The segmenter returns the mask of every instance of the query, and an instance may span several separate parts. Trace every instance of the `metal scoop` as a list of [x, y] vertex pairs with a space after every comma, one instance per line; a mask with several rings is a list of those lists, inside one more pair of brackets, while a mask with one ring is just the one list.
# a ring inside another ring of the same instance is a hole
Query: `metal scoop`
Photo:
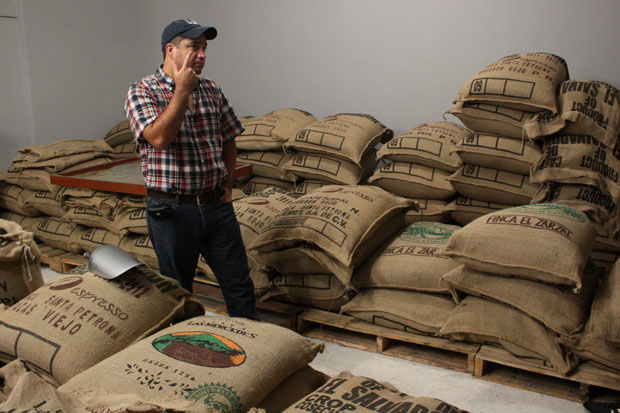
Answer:
[[144, 265], [143, 263], [119, 248], [112, 245], [104, 245], [97, 248], [90, 253], [88, 265], [90, 271], [106, 279], [113, 279], [121, 275], [130, 269], [139, 265]]

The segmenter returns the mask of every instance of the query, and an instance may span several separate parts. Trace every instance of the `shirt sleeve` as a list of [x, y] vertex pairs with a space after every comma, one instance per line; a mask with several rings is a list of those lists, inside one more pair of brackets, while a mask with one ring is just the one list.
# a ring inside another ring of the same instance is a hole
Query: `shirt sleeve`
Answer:
[[221, 122], [220, 120], [221, 128], [222, 142], [225, 143], [229, 141], [239, 135], [245, 130], [241, 122], [236, 115], [233, 109], [230, 105], [226, 97], [222, 91], [221, 94]]
[[159, 115], [163, 112], [164, 108], [157, 104], [152, 94], [148, 88], [140, 82], [136, 82], [130, 87], [127, 93], [125, 104], [125, 113], [133, 133], [136, 140], [144, 142], [143, 133], [146, 127], [156, 120]]

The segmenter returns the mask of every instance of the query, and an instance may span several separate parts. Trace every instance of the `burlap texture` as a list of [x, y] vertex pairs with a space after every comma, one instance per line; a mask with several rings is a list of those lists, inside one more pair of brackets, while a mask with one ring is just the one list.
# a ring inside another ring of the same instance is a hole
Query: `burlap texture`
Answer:
[[80, 244], [80, 239], [83, 228], [76, 224], [62, 219], [51, 217], [44, 217], [33, 230], [36, 237], [44, 243], [66, 251], [77, 253], [81, 253], [84, 251]]
[[[334, 267], [339, 266], [338, 262], [325, 253], [318, 247], [311, 245], [305, 245], [300, 247], [295, 247], [267, 252], [259, 252], [256, 256], [259, 263], [263, 266], [281, 274], [302, 274], [306, 273], [319, 274], [329, 274], [334, 272]], [[349, 279], [352, 274], [352, 269], [347, 272]]]
[[72, 379], [59, 388], [59, 392], [76, 396], [95, 390], [112, 394], [131, 393], [166, 408], [174, 408], [188, 401], [193, 403], [183, 411], [200, 412], [210, 407], [220, 411], [242, 412], [257, 405], [284, 380], [311, 362], [324, 345], [315, 343], [285, 328], [267, 323], [256, 322], [245, 319], [200, 316], [174, 325], [156, 333], [121, 351]]
[[118, 234], [103, 228], [82, 228], [81, 234], [79, 240], [80, 245], [85, 251], [90, 252], [103, 245], [111, 245], [119, 247], [120, 245], [121, 236]]
[[8, 211], [0, 211], [0, 218], [5, 220], [14, 222], [20, 225], [24, 230], [32, 232], [33, 225], [36, 219], [36, 218], [29, 217], [16, 213]]
[[202, 304], [181, 288], [175, 280], [163, 276], [141, 265], [112, 280], [107, 280], [82, 269], [73, 274], [64, 275], [43, 286], [0, 315], [0, 358], [6, 361], [16, 358], [24, 359], [30, 368], [50, 377], [58, 383], [64, 383], [72, 377], [140, 339], [174, 322], [205, 313]]
[[141, 207], [139, 208], [127, 208], [117, 211], [114, 217], [114, 226], [121, 235], [128, 233], [133, 233], [145, 235], [148, 235], [148, 231], [146, 219], [146, 208]]
[[101, 152], [108, 153], [112, 151], [110, 145], [103, 140], [65, 140], [56, 142], [49, 144], [25, 147], [18, 149], [19, 154], [14, 160], [19, 162], [23, 161], [26, 162], [39, 163], [51, 159], [79, 154]]
[[111, 218], [114, 213], [120, 206], [123, 198], [120, 195], [107, 192], [97, 191], [85, 188], [80, 188], [62, 187], [57, 193], [57, 198], [63, 208], [67, 209], [75, 207], [93, 208], [99, 210], [101, 214], [107, 218]]
[[243, 133], [235, 138], [237, 148], [241, 150], [281, 150], [285, 142], [294, 138], [299, 130], [316, 121], [316, 118], [309, 113], [298, 109], [279, 109], [258, 117], [250, 117], [242, 118], [241, 120], [245, 129]]
[[294, 187], [293, 183], [289, 181], [263, 177], [258, 176], [254, 176], [246, 182], [243, 187], [243, 193], [246, 195], [251, 195], [255, 193], [263, 191], [269, 188], [276, 188], [285, 191], [292, 191]]
[[293, 155], [277, 151], [248, 151], [238, 153], [237, 158], [238, 162], [252, 165], [252, 173], [257, 176], [281, 180], [291, 181], [283, 169], [283, 167]]
[[356, 185], [373, 172], [377, 164], [375, 149], [370, 149], [362, 160], [360, 166], [352, 162], [329, 155], [302, 153], [296, 153], [283, 167], [285, 171], [297, 180], [316, 180], [335, 184], [352, 185]]
[[115, 160], [136, 157], [137, 155], [135, 142], [131, 141], [132, 142], [128, 142], [112, 147], [113, 151], [111, 155]]
[[453, 234], [442, 252], [446, 256], [480, 271], [499, 274], [515, 275], [545, 282], [570, 286], [577, 292], [581, 290], [583, 274], [587, 260], [591, 252], [596, 232], [592, 224], [584, 214], [574, 209], [556, 204], [535, 204], [515, 207], [491, 213], [475, 220]]
[[[404, 211], [415, 205], [414, 201], [394, 196], [379, 188], [368, 186], [340, 186], [335, 185], [324, 187], [301, 197], [273, 218], [267, 227], [250, 244], [249, 249], [259, 252], [267, 252], [301, 246], [305, 243], [315, 245], [345, 266], [357, 267], [367, 258], [369, 253], [373, 251], [395, 232], [397, 228], [404, 224]], [[347, 286], [350, 280], [341, 280]]]
[[595, 223], [595, 228], [597, 235], [594, 242], [593, 250], [605, 252], [620, 253], [620, 233], [613, 235], [608, 232], [602, 225]]
[[90, 207], [75, 206], [73, 207], [69, 207], [62, 218], [63, 220], [77, 225], [81, 225], [85, 227], [101, 228], [109, 230], [115, 233], [119, 233], [120, 230], [115, 222], [115, 217], [107, 214], [102, 209]]
[[42, 215], [41, 211], [33, 206], [28, 200], [31, 200], [34, 196], [35, 191], [5, 182], [0, 182], [0, 207], [19, 214], [21, 215], [33, 217]]
[[288, 152], [292, 151], [322, 155], [345, 160], [353, 163], [360, 167], [364, 167], [366, 155], [380, 143], [386, 142], [393, 137], [393, 131], [371, 116], [364, 114], [340, 113], [316, 121], [300, 130], [296, 135], [294, 140], [287, 141], [284, 145], [284, 149]]
[[348, 303], [342, 306], [342, 312], [372, 324], [412, 333], [433, 335], [441, 329], [453, 310], [455, 305], [449, 297], [429, 294], [419, 292], [378, 288], [364, 289]]
[[557, 113], [558, 109], [556, 90], [560, 84], [570, 78], [565, 60], [560, 57], [547, 53], [522, 53], [504, 57], [485, 67], [467, 81], [461, 88], [454, 99], [454, 103], [459, 102], [467, 102], [490, 103], [525, 111], [536, 112], [547, 110]]
[[561, 347], [556, 336], [546, 329], [543, 325], [526, 314], [509, 306], [490, 300], [485, 300], [472, 296], [468, 296], [456, 307], [438, 334], [452, 340], [480, 343], [494, 343], [501, 346], [518, 357], [533, 358], [538, 358], [561, 374], [568, 374], [577, 364], [577, 358], [572, 354]]
[[532, 168], [530, 176], [531, 181], [540, 183], [553, 182], [588, 185], [597, 186], [617, 199], [620, 195], [620, 153], [602, 144], [590, 135], [571, 135], [563, 133], [545, 137], [543, 147], [544, 154]]
[[394, 194], [408, 198], [421, 198], [446, 200], [452, 198], [456, 193], [452, 185], [448, 179], [450, 177], [450, 173], [440, 169], [412, 163], [396, 161], [383, 164], [368, 180], [370, 184], [376, 185]]
[[59, 173], [67, 170], [72, 167], [91, 161], [98, 158], [102, 158], [110, 160], [113, 154], [113, 148], [107, 148], [110, 150], [103, 151], [79, 153], [42, 160], [37, 161], [19, 160], [20, 156], [12, 162], [11, 167], [21, 171], [27, 169], [32, 169], [43, 170], [50, 173]]
[[[41, 190], [56, 193], [61, 187], [50, 183], [51, 172], [40, 169], [27, 169], [21, 170], [10, 166], [8, 170], [0, 174], [0, 180], [20, 187], [26, 189], [37, 191]], [[97, 158], [100, 159], [108, 159], [106, 158]]]
[[452, 149], [472, 132], [467, 129], [453, 122], [443, 121], [421, 124], [407, 131], [383, 145], [377, 153], [377, 157], [397, 161], [408, 162], [452, 172], [456, 170], [462, 163], [458, 156], [452, 153]]
[[620, 326], [618, 322], [620, 318], [620, 259], [612, 267], [608, 274], [602, 278], [601, 282], [596, 291], [596, 295], [592, 304], [589, 324], [590, 330], [586, 333], [592, 338], [604, 340], [620, 348]]
[[0, 219], [0, 303], [10, 306], [16, 303], [44, 284], [41, 272], [40, 263], [41, 253], [34, 240], [33, 233], [26, 231], [18, 224], [14, 222]]
[[598, 269], [601, 276], [605, 276], [611, 269], [615, 263], [620, 257], [620, 253], [614, 253], [602, 251], [598, 251], [594, 250], [590, 256], [590, 260], [594, 266]]
[[298, 304], [333, 312], [339, 312], [342, 305], [348, 301], [353, 294], [350, 288], [345, 287], [334, 274], [319, 274], [305, 273], [303, 274], [278, 274], [273, 277], [270, 288], [263, 298], [263, 300], [268, 300], [276, 297], [279, 300]]
[[373, 254], [355, 273], [352, 280], [353, 284], [360, 288], [390, 288], [402, 290], [409, 290], [432, 293], [449, 293], [448, 289], [439, 285], [441, 277], [460, 265], [454, 261], [438, 255], [439, 253], [458, 226], [428, 222], [419, 222], [409, 226], [394, 236]]
[[316, 370], [309, 366], [306, 366], [282, 382], [266, 397], [261, 402], [258, 407], [269, 413], [274, 412], [281, 412], [291, 405], [314, 391], [327, 382], [329, 376], [322, 372]]
[[520, 205], [529, 204], [533, 196], [539, 188], [539, 185], [530, 183], [529, 175], [516, 174], [498, 169], [488, 168], [471, 164], [465, 164], [462, 168], [447, 178], [457, 192], [469, 198], [496, 203], [512, 205]]
[[313, 180], [305, 180], [295, 184], [294, 192], [295, 194], [304, 195], [329, 184], [323, 181]]
[[157, 269], [159, 268], [156, 254], [152, 244], [148, 235], [142, 235], [129, 233], [121, 237], [119, 247], [150, 267]]
[[507, 205], [473, 199], [465, 196], [460, 196], [447, 205], [445, 209], [452, 219], [462, 226], [469, 224], [472, 221], [484, 215], [500, 210], [512, 207], [515, 205]]
[[[44, 215], [57, 217], [60, 218], [67, 212], [62, 207], [55, 194], [48, 191], [37, 191], [23, 198], [22, 209], [29, 209], [31, 206], [38, 210]], [[24, 190], [23, 195], [28, 190]]]
[[348, 372], [342, 372], [329, 380], [325, 385], [286, 409], [283, 413], [299, 413], [311, 411], [321, 412], [336, 411], [353, 411], [362, 413], [379, 412], [433, 412], [458, 413], [464, 411], [443, 401], [428, 397], [415, 397], [404, 394], [389, 383], [381, 383], [369, 378], [358, 376], [353, 376]]
[[530, 172], [530, 167], [541, 159], [542, 152], [538, 144], [525, 140], [518, 140], [502, 136], [476, 133], [466, 137], [454, 147], [454, 152], [467, 164], [477, 165], [489, 168], [498, 169], [523, 175], [528, 175]]
[[441, 284], [450, 288], [456, 301], [460, 302], [463, 296], [468, 294], [483, 298], [490, 298], [511, 306], [527, 314], [558, 334], [571, 335], [581, 331], [588, 317], [593, 294], [598, 282], [598, 275], [595, 268], [591, 266], [587, 268], [583, 278], [583, 287], [581, 292], [577, 294], [565, 288], [561, 288], [553, 285], [515, 277], [503, 276], [477, 271], [466, 266], [461, 266], [444, 275], [441, 279]]
[[109, 146], [114, 147], [121, 145], [128, 142], [132, 142], [134, 138], [133, 134], [129, 125], [129, 120], [124, 120], [117, 124], [106, 133], [104, 140]]
[[414, 198], [414, 201], [418, 203], [418, 210], [410, 209], [407, 213], [405, 217], [406, 224], [409, 225], [418, 222], [432, 222], [447, 223], [451, 221], [451, 219], [446, 209], [447, 204], [449, 203], [444, 200]]
[[525, 125], [536, 113], [509, 108], [500, 105], [474, 102], [457, 102], [453, 107], [445, 112], [451, 114], [458, 118], [466, 127], [474, 131], [487, 134], [504, 136], [521, 140], [527, 137]]
[[538, 138], [561, 131], [562, 133], [591, 135], [604, 144], [615, 148], [620, 130], [620, 106], [618, 89], [604, 82], [597, 81], [567, 80], [562, 83], [557, 91], [559, 107], [559, 113], [542, 112], [525, 124], [529, 138]]

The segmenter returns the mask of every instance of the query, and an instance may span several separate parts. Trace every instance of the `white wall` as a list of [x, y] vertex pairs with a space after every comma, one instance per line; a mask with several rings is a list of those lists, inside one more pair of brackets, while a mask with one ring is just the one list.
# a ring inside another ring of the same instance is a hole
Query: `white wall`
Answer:
[[[123, 117], [122, 104], [129, 84], [156, 69], [161, 61], [160, 36], [163, 28], [170, 20], [187, 17], [216, 26], [220, 35], [208, 45], [206, 74], [219, 83], [240, 115], [259, 115], [282, 107], [298, 107], [321, 117], [340, 112], [370, 113], [398, 134], [419, 123], [440, 120], [460, 86], [482, 67], [508, 54], [535, 51], [551, 52], [566, 59], [572, 79], [603, 80], [620, 87], [620, 24], [620, 1], [616, 0], [203, 0], [105, 0], [14, 0], [21, 16], [24, 62], [28, 71], [24, 83], [30, 87], [24, 103], [16, 102], [32, 113], [31, 125], [16, 134], [26, 144], [41, 144], [61, 139], [100, 138]], [[0, 51], [14, 50], [3, 41]], [[8, 121], [4, 111], [0, 110], [2, 124]], [[0, 63], [0, 77], [5, 83], [3, 67]]]

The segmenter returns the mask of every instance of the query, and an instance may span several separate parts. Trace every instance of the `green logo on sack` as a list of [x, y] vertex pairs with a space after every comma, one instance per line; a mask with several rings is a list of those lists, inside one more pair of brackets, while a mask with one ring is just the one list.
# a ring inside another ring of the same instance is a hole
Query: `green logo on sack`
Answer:
[[226, 413], [234, 413], [241, 412], [241, 404], [240, 399], [236, 392], [232, 388], [220, 383], [210, 383], [212, 384], [200, 386], [190, 392], [185, 398], [190, 401], [204, 401], [205, 406], [212, 408], [216, 411]]
[[554, 216], [568, 219], [582, 223], [586, 221], [586, 215], [575, 209], [565, 206], [557, 204], [532, 204], [530, 205], [524, 205], [508, 209], [512, 211], [522, 211], [535, 214], [540, 214]]
[[222, 336], [210, 333], [193, 331], [191, 332], [180, 332], [169, 334], [156, 338], [152, 343], [153, 347], [158, 351], [174, 359], [196, 365], [207, 367], [234, 367], [243, 364], [246, 358], [246, 354], [244, 350], [234, 342]]
[[419, 222], [408, 227], [399, 237], [399, 239], [410, 242], [421, 243], [443, 244], [449, 239], [455, 230], [459, 228], [459, 227], [430, 222]]

